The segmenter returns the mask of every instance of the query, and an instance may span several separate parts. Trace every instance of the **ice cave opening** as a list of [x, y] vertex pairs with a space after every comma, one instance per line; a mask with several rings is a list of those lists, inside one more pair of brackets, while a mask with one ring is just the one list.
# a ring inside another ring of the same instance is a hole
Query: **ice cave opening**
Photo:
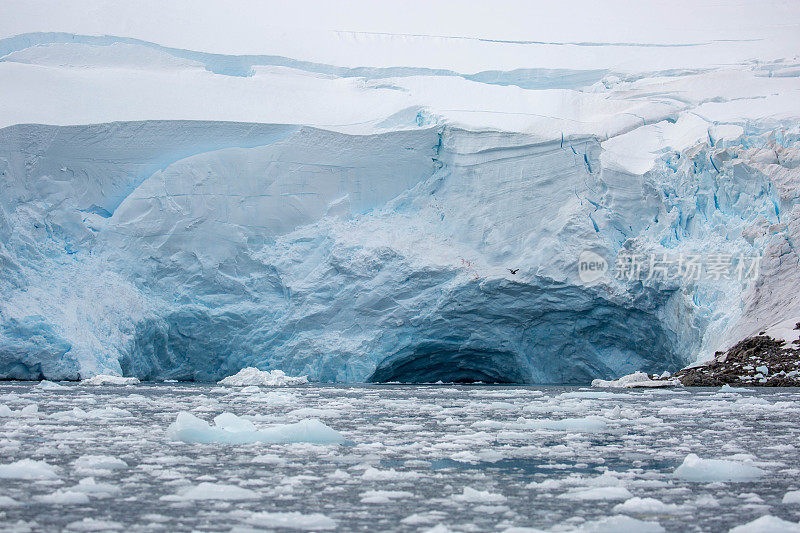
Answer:
[[474, 383], [521, 384], [529, 381], [529, 374], [517, 355], [510, 352], [473, 349], [462, 349], [434, 344], [418, 346], [413, 352], [396, 355], [382, 361], [367, 381], [378, 383], [435, 383], [440, 381], [447, 383]]

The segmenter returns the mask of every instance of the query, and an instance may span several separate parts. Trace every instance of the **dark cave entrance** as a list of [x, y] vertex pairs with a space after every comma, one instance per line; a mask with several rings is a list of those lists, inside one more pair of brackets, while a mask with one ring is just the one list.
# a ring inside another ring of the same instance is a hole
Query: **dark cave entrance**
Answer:
[[367, 381], [377, 383], [397, 382], [402, 383], [460, 383], [521, 384], [529, 382], [526, 378], [529, 374], [521, 365], [518, 356], [510, 352], [472, 349], [451, 349], [439, 347], [422, 347], [409, 354], [401, 354], [389, 357], [380, 363]]

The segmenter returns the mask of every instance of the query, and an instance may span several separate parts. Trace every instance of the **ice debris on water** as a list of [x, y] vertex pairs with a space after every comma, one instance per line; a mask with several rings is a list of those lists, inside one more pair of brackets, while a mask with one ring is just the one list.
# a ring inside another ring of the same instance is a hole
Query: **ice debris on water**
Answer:
[[771, 515], [766, 515], [742, 525], [732, 528], [729, 533], [800, 533], [800, 524], [795, 522], [790, 522]]
[[57, 468], [43, 461], [39, 461], [27, 459], [23, 459], [9, 464], [0, 464], [0, 479], [18, 479], [27, 480], [56, 479], [59, 477]]
[[655, 498], [649, 498], [633, 497], [618, 505], [613, 508], [614, 512], [628, 513], [636, 515], [674, 513], [681, 510], [681, 506], [674, 504], [667, 504]]
[[[615, 515], [584, 523], [580, 526], [557, 531], [568, 531], [574, 533], [663, 533], [665, 530], [658, 522], [642, 520], [622, 515]], [[518, 527], [506, 528], [503, 533], [544, 533], [543, 530], [530, 528]]]
[[309, 383], [307, 376], [287, 376], [282, 370], [262, 371], [253, 367], [248, 367], [241, 370], [236, 374], [225, 378], [217, 382], [221, 385], [234, 386], [285, 386]]
[[336, 521], [320, 513], [306, 514], [298, 512], [257, 512], [250, 515], [245, 521], [250, 524], [262, 528], [279, 528], [314, 531], [335, 529], [337, 525]]
[[0, 508], [16, 507], [21, 505], [21, 503], [8, 496], [0, 496]]
[[766, 473], [760, 468], [747, 462], [718, 459], [704, 459], [695, 454], [689, 454], [673, 474], [678, 478], [688, 481], [699, 482], [752, 481], [760, 478]]
[[476, 490], [470, 487], [464, 487], [462, 494], [453, 496], [453, 500], [462, 502], [473, 503], [500, 503], [504, 502], [508, 499], [501, 494], [489, 491]]
[[[689, 522], [699, 531], [727, 531], [768, 513], [791, 523], [796, 520], [796, 435], [784, 429], [800, 412], [798, 392], [763, 390], [741, 394], [721, 389], [658, 390], [501, 387], [458, 387], [306, 386], [294, 389], [244, 391], [206, 383], [105, 388], [72, 386], [62, 394], [45, 393], [30, 383], [0, 383], [0, 401], [16, 414], [36, 404], [38, 416], [1, 417], [0, 502], [4, 532], [22, 519], [32, 530], [105, 529], [102, 524], [80, 522], [84, 517], [117, 522], [125, 529], [148, 523], [165, 530], [198, 529], [214, 523], [235, 528], [285, 529], [276, 513], [302, 512], [287, 522], [320, 531], [313, 513], [322, 513], [342, 531], [401, 528], [423, 531], [436, 525], [462, 532], [469, 523], [477, 531], [619, 531], [683, 531]], [[342, 446], [303, 442], [263, 443], [261, 438], [276, 425], [319, 417], [349, 441]], [[172, 432], [198, 444], [174, 442]], [[34, 467], [43, 469], [39, 477], [25, 480]], [[749, 467], [765, 471], [759, 478], [751, 478]], [[181, 409], [183, 421], [166, 430]], [[767, 520], [747, 526], [754, 530]]]
[[126, 462], [118, 458], [106, 455], [84, 455], [75, 460], [74, 465], [76, 469], [81, 470], [96, 471], [94, 470], [104, 471], [121, 469], [129, 467]]
[[0, 417], [39, 417], [38, 405], [34, 404], [29, 405], [17, 411], [10, 409], [6, 404], [0, 404]]
[[782, 499], [782, 504], [800, 504], [800, 490], [793, 490], [795, 491], [790, 491], [785, 494]]
[[139, 379], [132, 377], [124, 377], [107, 374], [100, 374], [81, 381], [81, 384], [88, 385], [131, 385], [139, 383]]
[[679, 381], [675, 379], [661, 380], [652, 380], [645, 372], [636, 372], [623, 376], [616, 380], [608, 380], [596, 379], [591, 382], [591, 387], [614, 388], [649, 388], [672, 387], [681, 385]]
[[265, 443], [293, 443], [302, 442], [322, 444], [338, 444], [346, 441], [342, 435], [317, 419], [305, 419], [295, 423], [278, 425], [263, 429], [259, 429], [249, 420], [237, 416], [231, 413], [223, 413], [214, 418], [214, 426], [188, 412], [182, 411], [177, 416], [175, 422], [170, 425], [167, 432], [171, 439], [188, 443], [205, 443], [244, 444], [260, 442]]
[[260, 498], [260, 495], [255, 491], [234, 485], [207, 482], [203, 482], [198, 485], [181, 490], [178, 495], [163, 496], [160, 500], [167, 501], [200, 500], [227, 500], [232, 501], [251, 500]]
[[48, 380], [42, 380], [36, 387], [43, 390], [65, 390], [69, 388], [59, 384]]

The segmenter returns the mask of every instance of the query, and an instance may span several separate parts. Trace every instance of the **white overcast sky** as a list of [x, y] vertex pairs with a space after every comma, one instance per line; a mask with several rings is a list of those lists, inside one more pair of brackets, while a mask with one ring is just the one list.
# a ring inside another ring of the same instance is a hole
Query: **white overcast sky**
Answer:
[[170, 46], [226, 53], [269, 53], [274, 41], [298, 38], [315, 42], [313, 35], [331, 31], [378, 32], [514, 40], [577, 42], [682, 43], [721, 39], [743, 39], [800, 34], [800, 0], [671, 0], [665, 1], [629, 0], [600, 0], [544, 1], [505, 0], [482, 1], [348, 0], [335, 2], [254, 0], [237, 1], [181, 0], [85, 0], [70, 2], [59, 0], [1, 0], [0, 5], [0, 37], [6, 37], [26, 32], [53, 31], [95, 35], [106, 34], [139, 38]]

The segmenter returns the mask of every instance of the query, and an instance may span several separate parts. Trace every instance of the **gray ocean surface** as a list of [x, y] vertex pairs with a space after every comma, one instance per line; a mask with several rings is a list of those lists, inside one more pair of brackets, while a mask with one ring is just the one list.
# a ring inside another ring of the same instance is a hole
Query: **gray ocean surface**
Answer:
[[[573, 387], [490, 386], [320, 385], [236, 388], [209, 384], [143, 384], [127, 386], [39, 385], [34, 382], [2, 382], [0, 390], [0, 531], [251, 531], [278, 530], [397, 531], [522, 531], [526, 528], [563, 531], [724, 531], [767, 515], [796, 523], [800, 518], [800, 504], [782, 503], [787, 492], [800, 489], [800, 389], [714, 389], [614, 390]], [[204, 444], [175, 441], [166, 431], [181, 410], [207, 421], [226, 411], [247, 419], [259, 428], [316, 418], [346, 438], [344, 444]], [[702, 462], [693, 470], [678, 470], [690, 454], [727, 463]]]

